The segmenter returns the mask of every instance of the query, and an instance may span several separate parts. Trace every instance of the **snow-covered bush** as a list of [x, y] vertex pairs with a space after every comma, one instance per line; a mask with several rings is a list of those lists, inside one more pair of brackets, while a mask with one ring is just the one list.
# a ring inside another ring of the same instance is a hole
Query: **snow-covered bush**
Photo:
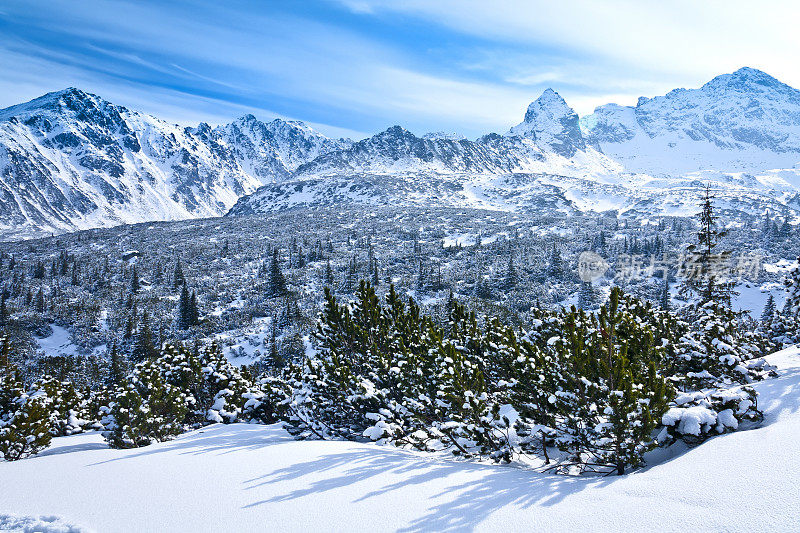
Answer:
[[82, 394], [71, 381], [60, 381], [50, 376], [44, 376], [35, 382], [31, 387], [31, 391], [40, 391], [48, 397], [50, 408], [50, 431], [53, 436], [64, 436], [82, 432], [91, 427], [94, 422], [86, 409], [87, 404]]
[[766, 354], [753, 352], [754, 346], [751, 339], [744, 337], [737, 327], [737, 320], [734, 312], [727, 307], [716, 302], [710, 301], [695, 309], [695, 326], [680, 339], [675, 357], [675, 381], [677, 386], [683, 390], [696, 390], [709, 387], [723, 387], [738, 383], [743, 384], [763, 379], [773, 374], [774, 369], [757, 357]]
[[17, 368], [10, 363], [10, 344], [6, 338], [0, 338], [0, 458], [10, 461], [20, 459], [35, 454], [49, 446], [51, 441], [50, 426], [51, 405], [47, 395], [41, 391], [25, 391]]
[[4, 412], [0, 417], [0, 456], [9, 461], [21, 459], [39, 452], [49, 447], [51, 440], [49, 421], [50, 408], [47, 396], [41, 392], [33, 392], [29, 393], [24, 393], [14, 399], [11, 405], [3, 408]]
[[[691, 328], [672, 315], [612, 289], [609, 301], [592, 314], [574, 308], [557, 312], [537, 311], [531, 331], [521, 334], [491, 316], [482, 324], [458, 302], [449, 302], [450, 320], [440, 326], [421, 312], [411, 299], [406, 305], [391, 286], [383, 305], [368, 284], [362, 283], [353, 302], [343, 306], [327, 291], [325, 308], [318, 320], [317, 351], [288, 373], [286, 380], [273, 381], [267, 421], [276, 413], [285, 417], [291, 432], [299, 437], [368, 440], [424, 450], [448, 450], [460, 456], [482, 456], [505, 462], [520, 454], [534, 454], [564, 471], [624, 472], [643, 463], [645, 452], [681, 438], [692, 443], [760, 418], [752, 388], [717, 390], [719, 384], [756, 380], [773, 372], [762, 359], [744, 360], [739, 346], [723, 342], [731, 334], [714, 315], [715, 306], [704, 306], [710, 317], [700, 323], [696, 353], [686, 354]], [[264, 392], [248, 393], [248, 410], [260, 409]], [[688, 393], [676, 396], [675, 383]]]
[[253, 388], [252, 384], [213, 346], [193, 350], [184, 347], [166, 346], [158, 358], [138, 364], [127, 378], [126, 384], [114, 393], [103, 420], [106, 438], [112, 446], [119, 447], [139, 446], [170, 438], [190, 428], [200, 427], [212, 423], [230, 423], [238, 420]]
[[672, 403], [669, 409], [662, 417], [661, 423], [663, 427], [658, 439], [661, 443], [670, 443], [679, 439], [691, 444], [699, 443], [711, 436], [737, 430], [743, 422], [759, 422], [763, 416], [757, 408], [757, 394], [751, 387], [742, 386], [730, 389], [716, 390], [708, 392], [699, 391], [679, 394]]
[[253, 387], [242, 395], [245, 400], [242, 410], [242, 420], [264, 424], [272, 424], [286, 419], [287, 410], [285, 406], [291, 399], [291, 389], [284, 379], [273, 377], [266, 377], [258, 381], [257, 385]]

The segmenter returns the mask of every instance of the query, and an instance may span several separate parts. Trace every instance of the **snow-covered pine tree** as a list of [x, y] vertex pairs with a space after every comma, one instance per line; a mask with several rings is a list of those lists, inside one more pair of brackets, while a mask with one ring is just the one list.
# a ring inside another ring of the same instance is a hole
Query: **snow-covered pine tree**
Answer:
[[770, 293], [760, 317], [760, 323], [762, 328], [769, 327], [776, 310], [776, 307], [773, 295]]
[[71, 381], [61, 381], [46, 375], [36, 381], [31, 387], [29, 393], [42, 393], [49, 399], [50, 423], [50, 431], [53, 436], [65, 436], [83, 432], [84, 428], [91, 425], [90, 415], [86, 412], [85, 400], [82, 394]]
[[565, 362], [563, 392], [556, 395], [561, 410], [560, 445], [570, 453], [574, 463], [584, 470], [604, 471], [610, 469], [621, 475], [627, 468], [639, 466], [643, 461], [643, 454], [657, 445], [652, 435], [675, 392], [657, 370], [657, 364], [662, 359], [661, 348], [656, 344], [653, 331], [626, 310], [621, 289], [614, 287], [608, 302], [595, 314], [588, 316], [575, 309], [565, 315], [566, 337], [556, 341], [555, 345], [560, 353], [559, 360]]
[[727, 232], [718, 228], [718, 218], [714, 213], [711, 190], [707, 186], [703, 199], [699, 216], [700, 227], [696, 243], [688, 247], [691, 268], [687, 268], [681, 289], [683, 295], [691, 301], [682, 311], [693, 328], [680, 339], [676, 353], [675, 368], [682, 382], [676, 385], [682, 390], [694, 390], [705, 387], [729, 385], [733, 383], [747, 383], [760, 379], [771, 373], [771, 368], [762, 360], [757, 359], [761, 354], [755, 348], [766, 345], [751, 338], [746, 339], [740, 326], [741, 316], [731, 309], [731, 299], [734, 292], [732, 282], [726, 279], [724, 269], [730, 255], [729, 251], [718, 251], [718, 245]]
[[37, 390], [25, 392], [19, 371], [10, 361], [11, 344], [7, 337], [1, 337], [0, 342], [0, 457], [8, 461], [18, 460], [37, 453], [49, 446], [51, 441], [49, 400], [45, 393]]
[[273, 251], [268, 270], [268, 276], [266, 290], [266, 295], [271, 298], [284, 296], [287, 292], [287, 285], [286, 280], [281, 269], [279, 251], [277, 246]]
[[158, 351], [155, 345], [155, 339], [150, 324], [149, 314], [144, 311], [139, 322], [138, 328], [134, 336], [133, 347], [131, 353], [131, 360], [138, 363], [150, 359], [157, 357]]
[[140, 279], [138, 273], [137, 266], [134, 264], [131, 271], [131, 277], [129, 285], [129, 292], [134, 295], [138, 293], [141, 288]]
[[7, 307], [6, 300], [6, 296], [4, 291], [0, 291], [0, 325], [6, 325], [10, 317], [10, 314]]
[[578, 302], [577, 304], [578, 308], [588, 311], [596, 307], [596, 298], [591, 282], [581, 282], [578, 297]]
[[670, 307], [670, 291], [669, 276], [667, 271], [663, 271], [663, 282], [661, 290], [659, 294], [659, 305], [663, 311], [669, 311]]
[[123, 382], [127, 373], [126, 366], [126, 362], [122, 353], [118, 350], [116, 340], [113, 340], [111, 348], [108, 357], [109, 366], [107, 380], [107, 386], [113, 388], [120, 386]]
[[103, 436], [112, 448], [130, 448], [148, 445], [154, 441], [159, 442], [173, 438], [184, 430], [189, 401], [185, 392], [178, 387], [168, 384], [154, 360], [149, 359], [137, 365], [125, 384], [114, 393], [113, 399], [105, 410], [105, 415], [102, 420], [104, 428]]
[[556, 244], [553, 242], [549, 258], [546, 272], [548, 276], [558, 279], [563, 275], [564, 271], [563, 262], [560, 251]]
[[186, 284], [184, 283], [181, 290], [176, 311], [176, 327], [181, 330], [186, 330], [199, 323], [199, 315], [196, 302], [196, 297], [193, 291], [190, 293]]
[[800, 321], [800, 257], [798, 257], [798, 266], [793, 269], [786, 281], [788, 292], [786, 303], [784, 309], [784, 313], [788, 316]]
[[711, 193], [710, 187], [706, 187], [701, 204], [701, 211], [698, 216], [700, 227], [697, 236], [697, 242], [687, 246], [687, 263], [684, 267], [685, 275], [682, 287], [683, 293], [693, 295], [694, 310], [711, 301], [730, 308], [733, 291], [732, 284], [724, 278], [724, 271], [730, 256], [730, 251], [718, 251], [718, 245], [727, 232], [718, 227], [718, 218], [714, 212], [713, 201], [714, 197]]
[[186, 280], [182, 268], [180, 259], [179, 257], [176, 261], [175, 267], [173, 273], [173, 289], [177, 289], [186, 284]]

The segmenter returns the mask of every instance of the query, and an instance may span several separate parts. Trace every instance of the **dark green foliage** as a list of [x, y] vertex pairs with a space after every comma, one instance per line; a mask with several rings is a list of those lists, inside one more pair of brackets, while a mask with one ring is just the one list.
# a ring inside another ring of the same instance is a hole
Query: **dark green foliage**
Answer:
[[266, 290], [266, 296], [271, 297], [278, 297], [285, 296], [288, 292], [286, 279], [281, 269], [279, 251], [276, 247], [273, 251], [268, 270], [268, 276]]
[[199, 324], [199, 312], [197, 306], [196, 294], [193, 291], [190, 293], [185, 282], [182, 287], [176, 311], [176, 327], [181, 330], [186, 330], [194, 326]]
[[48, 447], [51, 441], [50, 424], [50, 400], [44, 392], [36, 390], [25, 391], [18, 369], [10, 362], [11, 345], [7, 338], [0, 338], [0, 457], [8, 461], [18, 460], [35, 454]]
[[137, 447], [172, 438], [189, 428], [198, 427], [212, 423], [230, 423], [238, 420], [247, 399], [244, 394], [253, 390], [252, 384], [213, 346], [194, 351], [183, 347], [167, 346], [157, 358], [147, 360], [137, 365], [121, 387], [115, 391], [103, 423], [106, 430], [104, 434], [111, 447]]
[[131, 353], [131, 360], [136, 363], [155, 358], [158, 354], [158, 350], [155, 345], [155, 341], [153, 333], [151, 329], [148, 313], [145, 311], [140, 319], [138, 329], [134, 337], [133, 349]]
[[574, 311], [567, 315], [567, 336], [558, 345], [565, 368], [562, 372], [567, 378], [558, 400], [564, 403], [562, 408], [564, 433], [561, 442], [562, 447], [569, 451], [577, 464], [588, 468], [613, 466], [617, 473], [622, 474], [626, 468], [639, 466], [643, 461], [643, 454], [657, 445], [653, 433], [675, 392], [665, 378], [658, 374], [657, 365], [664, 359], [660, 349], [656, 344], [653, 331], [626, 308], [621, 289], [613, 288], [607, 305], [602, 306], [599, 312], [589, 317]]

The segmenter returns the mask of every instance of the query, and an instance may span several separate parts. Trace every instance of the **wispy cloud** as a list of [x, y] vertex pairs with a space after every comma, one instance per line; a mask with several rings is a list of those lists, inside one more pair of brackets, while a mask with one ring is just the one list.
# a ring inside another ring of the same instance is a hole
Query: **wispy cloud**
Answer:
[[36, 1], [5, 3], [0, 13], [0, 107], [74, 84], [119, 103], [182, 123], [224, 122], [248, 111], [266, 119], [275, 116], [305, 120], [329, 134], [361, 136], [398, 122], [418, 133], [439, 128], [475, 136], [490, 131], [503, 131], [520, 120], [526, 106], [548, 86], [553, 86], [582, 114], [605, 102], [634, 103], [637, 96], [660, 94], [676, 86], [698, 86], [714, 75], [748, 65], [764, 69], [787, 82], [800, 86], [800, 69], [796, 61], [800, 47], [791, 28], [799, 9], [789, 4], [770, 11], [737, 1], [643, 3], [627, 0], [554, 2], [550, 1], [406, 0], [313, 0], [285, 3], [233, 0], [221, 3], [180, 0], [171, 2], [107, 0], [102, 3], [78, 0], [67, 3]]

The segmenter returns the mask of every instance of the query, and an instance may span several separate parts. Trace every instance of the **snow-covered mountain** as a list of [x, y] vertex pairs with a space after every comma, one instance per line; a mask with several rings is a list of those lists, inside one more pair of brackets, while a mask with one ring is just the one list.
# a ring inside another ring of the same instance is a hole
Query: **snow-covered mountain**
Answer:
[[755, 69], [747, 68], [716, 77], [699, 89], [676, 89], [663, 96], [641, 98], [636, 106], [604, 105], [581, 119], [555, 91], [548, 89], [526, 109], [523, 121], [503, 135], [491, 133], [472, 141], [454, 134], [434, 133], [418, 136], [397, 125], [361, 141], [329, 139], [300, 122], [279, 120], [264, 123], [249, 114], [225, 126], [182, 128], [115, 105], [75, 89], [48, 94], [36, 100], [0, 111], [0, 236], [6, 238], [38, 231], [62, 231], [121, 223], [221, 215], [249, 213], [356, 202], [364, 204], [469, 206], [508, 210], [541, 209], [544, 204], [560, 210], [615, 210], [621, 213], [670, 214], [694, 211], [697, 189], [710, 182], [731, 210], [753, 212], [768, 208], [798, 212], [800, 194], [800, 92]]
[[723, 208], [734, 212], [797, 211], [796, 199], [800, 189], [800, 92], [757, 70], [746, 68], [716, 78], [697, 90], [677, 89], [664, 96], [640, 99], [636, 107], [607, 104], [581, 120], [558, 93], [549, 88], [527, 108], [523, 121], [503, 135], [490, 134], [473, 141], [442, 134], [430, 134], [420, 138], [397, 126], [343, 150], [331, 152], [299, 167], [292, 180], [268, 185], [237, 203], [231, 214], [353, 203], [372, 205], [440, 205], [450, 207], [468, 206], [504, 210], [610, 211], [640, 215], [692, 214], [696, 210], [697, 192], [708, 183], [715, 188]]
[[118, 224], [157, 220], [172, 220], [223, 215], [241, 196], [254, 192], [260, 185], [283, 179], [300, 164], [330, 150], [346, 147], [349, 142], [330, 140], [301, 123], [277, 120], [264, 124], [250, 115], [215, 130], [203, 123], [198, 128], [183, 128], [108, 102], [97, 96], [70, 88], [0, 111], [0, 232], [5, 238]]
[[676, 89], [663, 96], [640, 98], [636, 106], [605, 105], [597, 108], [594, 113], [581, 119], [581, 124], [589, 142], [597, 145], [605, 153], [623, 164], [628, 171], [670, 176], [700, 171], [737, 172], [756, 173], [776, 169], [796, 169], [800, 167], [800, 92], [763, 72], [750, 68], [743, 68], [733, 73], [718, 76], [698, 89]]
[[510, 129], [507, 135], [515, 137], [531, 138], [540, 146], [565, 157], [572, 157], [579, 151], [586, 151], [586, 144], [579, 125], [579, 118], [576, 112], [568, 106], [564, 99], [557, 93], [551, 89], [547, 89], [538, 99], [529, 105], [522, 123]]
[[624, 169], [594, 148], [586, 145], [579, 124], [578, 116], [554, 90], [548, 89], [528, 109], [523, 122], [504, 135], [489, 134], [473, 141], [452, 134], [434, 133], [419, 137], [399, 126], [395, 126], [343, 149], [325, 154], [298, 168], [294, 176], [299, 179], [348, 173], [397, 174], [429, 172], [440, 174], [469, 173], [482, 174], [546, 172], [571, 175], [608, 175], [621, 173]]
[[214, 132], [215, 138], [229, 147], [238, 161], [242, 163], [244, 170], [265, 184], [287, 178], [298, 166], [330, 152], [346, 149], [354, 143], [348, 139], [329, 139], [301, 122], [275, 119], [267, 123], [259, 121], [251, 113], [229, 124], [216, 128]]

